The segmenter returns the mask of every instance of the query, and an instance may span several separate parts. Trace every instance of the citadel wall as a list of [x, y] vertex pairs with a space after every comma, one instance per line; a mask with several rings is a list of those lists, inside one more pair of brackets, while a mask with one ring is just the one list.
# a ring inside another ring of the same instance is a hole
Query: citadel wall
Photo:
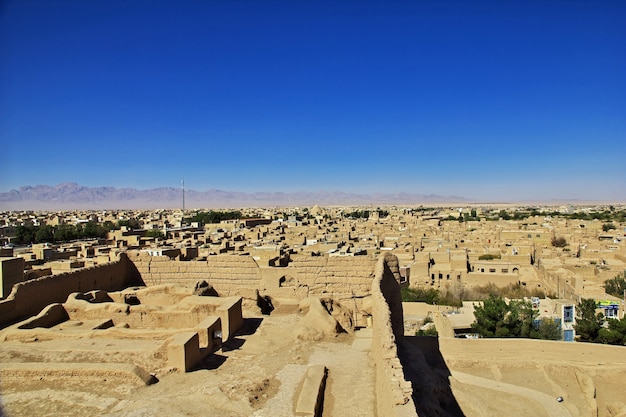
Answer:
[[[330, 297], [342, 303], [354, 312], [368, 314], [365, 300], [370, 297], [372, 281], [377, 260], [369, 257], [316, 257], [308, 255], [293, 255], [289, 266], [279, 267], [259, 266], [252, 256], [245, 254], [224, 254], [208, 256], [206, 260], [181, 261], [164, 256], [151, 256], [146, 252], [129, 251], [128, 256], [147, 286], [166, 284], [177, 284], [192, 287], [199, 281], [205, 280], [215, 289], [220, 296], [232, 296], [237, 295], [255, 301], [258, 293], [277, 298], [288, 298], [303, 299], [310, 296]], [[357, 315], [355, 326], [364, 324], [364, 319]]]
[[118, 291], [130, 286], [141, 284], [140, 278], [136, 269], [123, 253], [118, 261], [55, 275], [41, 277], [31, 280], [18, 283], [14, 285], [12, 291], [6, 299], [0, 301], [0, 326], [4, 326], [9, 324], [38, 314], [44, 307], [54, 303], [63, 303], [71, 293], [88, 291], [94, 289], [99, 289], [109, 291]]
[[376, 266], [375, 276], [372, 286], [373, 333], [371, 351], [375, 366], [375, 378], [377, 414], [381, 416], [417, 416], [416, 410], [412, 397], [412, 384], [404, 379], [404, 373], [398, 354], [397, 342], [401, 340], [404, 332], [403, 321], [403, 314], [399, 281], [400, 277], [397, 258], [389, 253], [380, 257]]

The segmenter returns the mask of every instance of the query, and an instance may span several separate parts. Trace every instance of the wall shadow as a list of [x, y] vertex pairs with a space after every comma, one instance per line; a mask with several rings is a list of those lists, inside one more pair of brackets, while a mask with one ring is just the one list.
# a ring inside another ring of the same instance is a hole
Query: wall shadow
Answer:
[[244, 344], [246, 340], [236, 337], [230, 339], [225, 342], [223, 342], [221, 348], [222, 352], [227, 352], [240, 349]]
[[119, 289], [121, 290], [129, 287], [138, 286], [146, 286], [145, 282], [140, 272], [134, 263], [128, 258], [127, 254], [123, 253], [120, 256], [120, 261], [124, 262], [124, 266], [126, 270], [127, 274], [124, 285], [124, 288]]
[[412, 395], [418, 415], [424, 416], [461, 417], [465, 416], [452, 392], [449, 380], [451, 374], [439, 349], [439, 338], [426, 336], [404, 336], [398, 346], [399, 357], [403, 367], [405, 379], [412, 383], [413, 391]]
[[264, 318], [243, 318], [243, 325], [236, 331], [235, 335], [240, 336], [245, 336], [254, 334], [262, 322]]
[[243, 346], [246, 341], [246, 339], [239, 336], [248, 336], [254, 334], [259, 327], [263, 320], [262, 318], [244, 318], [242, 326], [237, 330], [232, 338], [222, 343], [221, 348], [222, 352], [226, 352], [239, 349]]
[[214, 370], [218, 368], [225, 363], [228, 358], [227, 356], [221, 355], [216, 353], [212, 353], [202, 360], [193, 370]]

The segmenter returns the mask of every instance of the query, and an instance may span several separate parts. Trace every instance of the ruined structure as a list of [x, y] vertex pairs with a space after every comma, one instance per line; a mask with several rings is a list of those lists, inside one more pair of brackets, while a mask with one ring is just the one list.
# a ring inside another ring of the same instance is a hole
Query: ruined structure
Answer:
[[[507, 221], [441, 222], [448, 212], [425, 216], [397, 208], [386, 218], [327, 220], [323, 215], [336, 212], [317, 210], [313, 221], [292, 219], [182, 227], [182, 214], [146, 213], [145, 223], [168, 233], [161, 241], [128, 229], [112, 233], [113, 241], [3, 249], [3, 296], [0, 300], [0, 395], [7, 415], [123, 415], [282, 416], [305, 415], [455, 416], [532, 415], [593, 415], [613, 417], [626, 413], [626, 406], [617, 390], [626, 367], [619, 347], [563, 346], [557, 342], [455, 339], [455, 332], [471, 325], [471, 305], [451, 312], [446, 306], [423, 305], [407, 308], [415, 324], [432, 317], [440, 338], [414, 336], [416, 327], [408, 325], [399, 290], [404, 286], [460, 291], [487, 284], [501, 286], [513, 284], [557, 293], [564, 300], [540, 304], [550, 318], [583, 296], [606, 299], [600, 283], [626, 265], [620, 234], [604, 240], [597, 223], [580, 221], [572, 226], [552, 219], [531, 219], [527, 225]], [[551, 236], [566, 235], [571, 248], [551, 247]], [[561, 395], [564, 403], [552, 403]], [[617, 382], [606, 383], [604, 375]]]

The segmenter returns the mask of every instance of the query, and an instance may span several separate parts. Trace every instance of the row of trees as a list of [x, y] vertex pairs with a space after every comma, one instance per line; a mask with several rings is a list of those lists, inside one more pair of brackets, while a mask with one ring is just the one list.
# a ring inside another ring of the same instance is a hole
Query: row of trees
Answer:
[[216, 211], [211, 210], [207, 211], [200, 211], [195, 213], [192, 217], [184, 219], [184, 223], [196, 222], [201, 225], [219, 223], [223, 220], [230, 220], [246, 218], [240, 211]]
[[429, 286], [425, 288], [421, 287], [417, 288], [411, 287], [402, 288], [401, 292], [403, 301], [408, 302], [424, 302], [430, 304], [437, 304], [451, 306], [462, 306], [462, 301], [468, 301], [485, 300], [492, 296], [495, 297], [505, 297], [511, 299], [517, 299], [535, 297], [542, 298], [551, 297], [557, 297], [553, 294], [547, 294], [540, 288], [528, 288], [518, 283], [513, 283], [503, 287], [499, 287], [492, 283], [481, 286], [467, 287], [461, 283], [454, 283], [450, 285], [446, 285], [439, 289], [434, 288]]
[[541, 211], [534, 209], [515, 211], [510, 213], [503, 209], [497, 213], [485, 215], [487, 220], [497, 220], [501, 218], [505, 220], [523, 220], [527, 218], [536, 216], [551, 217], [557, 217], [575, 220], [600, 220], [611, 224], [611, 222], [622, 222], [626, 221], [626, 210], [616, 210], [614, 206], [610, 206], [606, 209], [601, 211], [570, 213], [563, 213], [556, 211]]
[[[18, 225], [16, 228], [16, 235], [12, 242], [19, 244], [48, 243], [65, 242], [82, 239], [105, 238], [110, 231], [117, 230], [124, 226], [134, 229], [142, 227], [137, 219], [132, 218], [117, 221], [119, 222], [106, 221], [101, 223], [92, 222], [80, 223], [75, 225], [67, 224], [61, 224], [56, 226], [48, 225], [37, 226], [31, 225]], [[158, 229], [147, 230], [147, 237], [164, 238], [164, 233]]]
[[16, 236], [12, 241], [18, 244], [47, 243], [62, 242], [80, 239], [97, 238], [102, 238], [106, 237], [109, 231], [119, 227], [111, 222], [101, 224], [93, 222], [89, 222], [75, 225], [67, 224], [61, 224], [56, 226], [46, 225], [41, 226], [25, 225], [20, 225], [16, 227]]
[[617, 345], [626, 345], [626, 319], [608, 319], [607, 321], [602, 313], [596, 313], [596, 302], [592, 299], [582, 299], [578, 306], [578, 317], [575, 326], [577, 336], [579, 341]]
[[[507, 304], [503, 298], [492, 295], [481, 305], [476, 307], [474, 313], [476, 319], [471, 328], [483, 337], [522, 338], [532, 338], [554, 340], [561, 340], [561, 330], [554, 320], [548, 319], [537, 321], [538, 311], [533, 309], [530, 302], [513, 300]], [[602, 313], [596, 313], [596, 302], [592, 299], [582, 299], [577, 308], [577, 319], [574, 327], [579, 341], [617, 345], [626, 345], [626, 319], [606, 319]]]
[[389, 215], [389, 211], [381, 209], [371, 211], [369, 210], [357, 210], [350, 212], [344, 213], [343, 216], [347, 218], [358, 219], [360, 218], [367, 219], [369, 218], [371, 213], [374, 212], [378, 213], [378, 214], [380, 218], [384, 218], [388, 216]]
[[476, 319], [472, 326], [473, 331], [484, 337], [521, 338], [531, 338], [538, 339], [557, 340], [561, 339], [561, 332], [559, 327], [552, 319], [545, 319], [537, 322], [538, 311], [533, 309], [531, 302], [513, 300], [507, 304], [503, 298], [492, 295], [484, 301], [482, 306], [476, 306], [474, 313]]

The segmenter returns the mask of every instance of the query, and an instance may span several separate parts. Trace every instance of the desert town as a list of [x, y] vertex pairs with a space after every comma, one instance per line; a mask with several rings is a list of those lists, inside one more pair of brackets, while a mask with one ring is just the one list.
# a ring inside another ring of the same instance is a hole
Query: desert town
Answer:
[[[580, 342], [575, 328], [578, 304], [584, 299], [593, 299], [598, 311], [611, 320], [624, 318], [624, 298], [606, 293], [604, 282], [626, 271], [626, 225], [623, 206], [558, 206], [471, 205], [454, 207], [304, 207], [224, 210], [220, 213], [200, 210], [128, 210], [0, 213], [0, 411], [7, 416], [105, 415], [110, 416], [419, 416], [626, 416], [626, 357], [622, 346]], [[531, 303], [539, 318], [558, 323], [559, 341], [510, 338], [479, 338], [473, 325], [484, 288], [513, 288]], [[407, 302], [405, 289], [440, 294], [438, 302]], [[99, 230], [100, 237], [67, 240], [68, 230]], [[438, 337], [421, 335], [430, 328]]]

